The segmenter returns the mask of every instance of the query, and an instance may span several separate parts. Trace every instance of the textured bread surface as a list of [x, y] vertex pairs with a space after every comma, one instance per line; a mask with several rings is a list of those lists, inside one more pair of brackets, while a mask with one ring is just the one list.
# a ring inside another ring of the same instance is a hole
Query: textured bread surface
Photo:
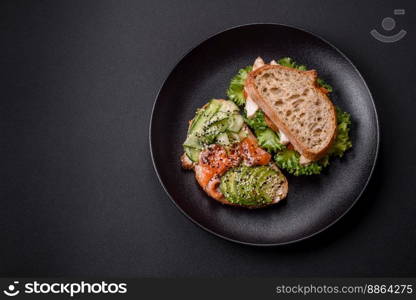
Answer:
[[331, 145], [334, 139], [336, 131], [336, 116], [334, 107], [324, 91], [316, 85], [317, 74], [315, 70], [307, 71], [303, 71], [278, 65], [266, 65], [249, 74], [246, 83], [246, 87], [247, 91], [250, 96], [264, 112], [269, 119], [285, 134], [298, 152], [308, 160], [313, 161], [323, 157]]

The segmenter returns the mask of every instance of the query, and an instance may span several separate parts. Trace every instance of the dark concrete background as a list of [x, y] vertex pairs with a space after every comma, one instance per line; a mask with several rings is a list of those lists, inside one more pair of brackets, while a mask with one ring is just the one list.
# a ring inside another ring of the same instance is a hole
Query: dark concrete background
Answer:
[[[412, 1], [250, 1], [1, 1], [0, 6], [0, 145], [0, 276], [109, 276], [113, 277], [230, 276], [416, 276], [416, 220], [415, 97], [415, 8]], [[374, 176], [361, 200], [341, 221], [327, 231], [305, 242], [278, 248], [253, 248], [224, 241], [196, 227], [173, 206], [157, 180], [151, 161], [148, 142], [148, 129], [152, 105], [158, 90], [178, 59], [192, 47], [209, 36], [232, 26], [253, 22], [273, 22], [299, 26], [324, 37], [344, 52], [356, 64], [372, 91], [379, 114], [382, 135], [379, 160]], [[380, 23], [384, 16], [392, 16], [393, 8], [406, 8], [406, 15], [397, 17], [397, 27], [408, 30], [408, 35], [397, 44], [383, 44], [370, 37], [369, 31], [375, 27], [382, 31]]]

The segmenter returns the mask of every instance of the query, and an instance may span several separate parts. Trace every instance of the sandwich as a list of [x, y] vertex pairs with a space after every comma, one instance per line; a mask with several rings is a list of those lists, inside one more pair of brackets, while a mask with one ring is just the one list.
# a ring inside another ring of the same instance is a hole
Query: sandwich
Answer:
[[286, 198], [288, 193], [288, 181], [281, 169], [294, 176], [319, 174], [329, 165], [331, 157], [342, 157], [352, 145], [349, 134], [351, 122], [350, 115], [334, 105], [330, 99], [332, 87], [319, 77], [316, 70], [309, 70], [303, 65], [299, 65], [290, 58], [284, 58], [270, 61], [267, 65], [261, 57], [255, 60], [253, 65], [240, 69], [237, 75], [232, 78], [227, 94], [229, 100], [213, 99], [196, 111], [195, 117], [190, 121], [186, 138], [183, 144], [184, 154], [180, 157], [183, 169], [193, 170], [196, 180], [207, 195], [225, 205], [252, 208], [258, 208], [273, 205]]
[[350, 123], [351, 125], [350, 115], [334, 105], [329, 96], [332, 91], [332, 87], [318, 77], [317, 71], [308, 69], [303, 65], [299, 65], [290, 58], [282, 58], [277, 61], [273, 60], [267, 64], [260, 57], [255, 60], [253, 65], [240, 70], [238, 74], [233, 78], [227, 92], [229, 99], [236, 103], [243, 111], [243, 115], [247, 124], [255, 133], [259, 141], [259, 145], [274, 155], [275, 163], [281, 168], [296, 176], [319, 174], [329, 163], [330, 158], [335, 156], [342, 157], [345, 151], [353, 146], [349, 137]]
[[286, 197], [288, 190], [288, 184], [286, 178], [273, 162], [271, 154], [260, 147], [255, 136], [244, 122], [243, 118], [239, 112], [239, 108], [231, 101], [220, 99], [213, 99], [197, 111], [195, 117], [190, 121], [187, 136], [183, 144], [184, 152], [181, 158], [182, 168], [194, 171], [196, 180], [205, 192], [212, 198], [225, 205], [238, 206], [250, 208], [258, 208], [275, 204]]

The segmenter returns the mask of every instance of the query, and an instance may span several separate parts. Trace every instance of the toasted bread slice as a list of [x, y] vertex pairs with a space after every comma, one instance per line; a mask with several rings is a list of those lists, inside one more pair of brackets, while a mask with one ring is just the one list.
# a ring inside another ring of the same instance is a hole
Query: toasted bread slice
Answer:
[[317, 73], [315, 70], [303, 71], [279, 65], [265, 65], [249, 73], [245, 83], [245, 89], [248, 95], [263, 111], [266, 115], [287, 138], [294, 147], [302, 156], [302, 162], [316, 161], [324, 156], [334, 140], [336, 132], [336, 114], [334, 106], [327, 96], [324, 90], [318, 87], [316, 82], [317, 78]]

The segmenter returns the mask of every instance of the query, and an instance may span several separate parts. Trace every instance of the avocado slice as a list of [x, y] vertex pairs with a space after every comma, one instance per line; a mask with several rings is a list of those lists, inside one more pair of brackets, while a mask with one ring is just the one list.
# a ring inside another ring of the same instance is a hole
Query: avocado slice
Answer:
[[242, 130], [244, 122], [243, 117], [239, 113], [238, 107], [231, 101], [212, 99], [202, 108], [198, 110], [188, 129], [188, 134], [183, 146], [187, 155], [192, 161], [197, 162], [199, 159], [199, 154], [204, 148], [206, 146], [216, 142], [222, 145], [227, 146], [242, 139]]
[[210, 125], [222, 120], [227, 119], [231, 116], [231, 114], [227, 112], [217, 111], [211, 118], [207, 124], [207, 126], [211, 126]]
[[248, 194], [246, 199], [244, 199], [247, 205], [256, 205], [263, 204], [264, 202], [261, 191], [258, 187], [260, 184], [259, 178], [266, 173], [270, 173], [271, 171], [269, 167], [265, 166], [260, 166], [256, 167], [251, 167], [250, 170], [250, 177], [248, 181], [246, 182]]
[[280, 185], [281, 175], [274, 169], [268, 166], [261, 166], [253, 167], [241, 166], [230, 170], [223, 176], [220, 188], [226, 198], [229, 202], [245, 206], [257, 206], [269, 203], [273, 201]]
[[253, 186], [249, 183], [251, 178], [252, 170], [254, 170], [254, 168], [253, 167], [249, 167], [243, 166], [236, 181], [237, 187], [238, 196], [236, 200], [238, 200], [236, 202], [242, 205], [252, 205], [253, 200]]
[[250, 170], [250, 177], [247, 183], [247, 185], [251, 187], [250, 190], [250, 196], [254, 198], [258, 194], [256, 189], [257, 185], [258, 176], [262, 174], [264, 171], [264, 167], [260, 166], [256, 167], [251, 167]]
[[201, 138], [202, 142], [206, 144], [210, 144], [214, 142], [217, 136], [222, 133], [225, 132], [228, 127], [228, 125], [229, 119], [228, 118], [216, 122], [210, 125], [202, 134]]

